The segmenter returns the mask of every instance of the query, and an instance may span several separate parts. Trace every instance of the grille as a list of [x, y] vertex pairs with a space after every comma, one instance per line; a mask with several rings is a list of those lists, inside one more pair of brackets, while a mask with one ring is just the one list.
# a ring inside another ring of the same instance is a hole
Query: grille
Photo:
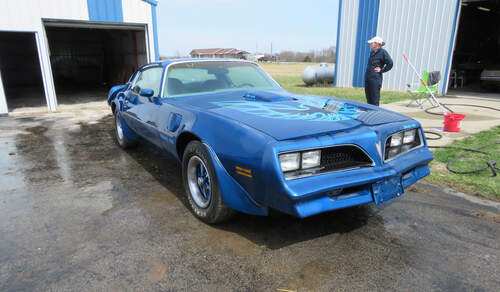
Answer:
[[367, 154], [366, 154], [360, 149], [358, 147], [346, 145], [347, 146], [339, 146], [322, 149], [321, 158], [321, 163], [322, 171], [327, 171], [340, 170], [349, 168], [366, 167], [372, 166], [373, 162]]

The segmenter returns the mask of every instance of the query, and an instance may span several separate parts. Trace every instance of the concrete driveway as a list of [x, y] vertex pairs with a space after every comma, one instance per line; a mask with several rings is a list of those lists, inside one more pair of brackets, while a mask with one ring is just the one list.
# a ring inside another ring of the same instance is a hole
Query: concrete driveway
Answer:
[[[438, 100], [449, 109], [457, 113], [466, 115], [465, 119], [461, 121], [461, 132], [443, 132], [444, 118], [442, 115], [442, 111], [438, 108], [431, 109], [432, 105], [426, 101], [423, 104], [423, 108], [418, 107], [414, 102], [408, 107], [409, 101], [404, 101], [381, 105], [382, 107], [412, 117], [420, 122], [425, 131], [429, 131], [439, 133], [443, 137], [438, 140], [428, 140], [428, 144], [432, 146], [443, 146], [449, 144], [454, 141], [465, 138], [471, 135], [500, 125], [500, 98], [494, 98], [490, 96], [480, 95], [476, 93], [476, 95], [472, 95], [456, 97], [449, 96], [443, 97], [439, 97]], [[435, 135], [429, 134], [429, 138], [436, 138]], [[428, 109], [427, 113], [424, 109]]]
[[500, 207], [497, 203], [462, 197], [434, 186], [419, 184], [401, 198], [381, 207], [370, 205], [333, 212], [302, 220], [278, 214], [267, 217], [257, 217], [241, 214], [228, 223], [216, 226], [206, 225], [194, 218], [187, 208], [178, 164], [145, 147], [123, 152], [114, 142], [112, 117], [102, 109], [52, 114], [25, 115], [0, 119], [0, 291], [72, 290], [83, 291], [94, 290], [229, 291], [280, 291], [385, 290], [421, 291], [500, 290]]

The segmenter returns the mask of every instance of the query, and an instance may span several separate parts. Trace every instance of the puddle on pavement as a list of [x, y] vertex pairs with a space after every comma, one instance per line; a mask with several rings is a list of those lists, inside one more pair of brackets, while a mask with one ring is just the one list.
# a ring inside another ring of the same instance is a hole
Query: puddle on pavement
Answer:
[[289, 278], [288, 282], [288, 286], [290, 290], [302, 291], [305, 289], [309, 291], [313, 291], [320, 287], [322, 283], [323, 283], [329, 279], [333, 271], [333, 267], [327, 264], [320, 260], [316, 261], [312, 261], [308, 263], [301, 267], [299, 271]]
[[147, 276], [150, 281], [158, 281], [164, 279], [168, 274], [170, 269], [167, 263], [166, 265], [163, 260], [159, 259], [148, 259], [147, 262], [150, 266], [150, 268], [148, 272], [147, 271]]
[[154, 204], [161, 203], [163, 202], [169, 205], [174, 204], [180, 204], [179, 199], [170, 190], [163, 188], [159, 189], [153, 190], [152, 194], [146, 199], [142, 202], [145, 204], [149, 203]]
[[15, 189], [22, 188], [25, 186], [24, 182], [23, 177], [18, 174], [18, 166], [17, 168], [19, 158], [17, 149], [15, 146], [15, 141], [10, 137], [6, 138], [0, 138], [0, 186], [2, 186], [2, 191], [7, 193]]
[[228, 249], [232, 250], [235, 254], [239, 255], [248, 256], [255, 256], [260, 254], [263, 252], [264, 248], [257, 245], [246, 238], [238, 234], [228, 231], [208, 226], [205, 226], [208, 228], [202, 233], [204, 236], [203, 241], [204, 241], [203, 245], [209, 246], [210, 245], [216, 246], [221, 249]]

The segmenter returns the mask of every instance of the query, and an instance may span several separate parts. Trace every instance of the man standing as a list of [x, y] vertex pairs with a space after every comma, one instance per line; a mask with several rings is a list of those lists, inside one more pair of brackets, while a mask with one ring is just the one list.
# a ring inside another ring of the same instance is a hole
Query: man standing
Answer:
[[371, 51], [367, 66], [365, 76], [365, 92], [368, 103], [374, 105], [379, 106], [380, 100], [380, 91], [382, 84], [383, 79], [382, 74], [390, 70], [393, 66], [393, 62], [390, 56], [387, 51], [382, 48], [385, 44], [385, 43], [381, 37], [376, 36], [371, 39], [367, 42], [370, 44]]

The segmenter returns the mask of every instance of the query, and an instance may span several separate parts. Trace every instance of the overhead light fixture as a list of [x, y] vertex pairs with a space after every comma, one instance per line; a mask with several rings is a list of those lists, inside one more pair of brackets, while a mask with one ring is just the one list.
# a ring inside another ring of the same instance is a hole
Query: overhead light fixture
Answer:
[[480, 10], [488, 12], [492, 11], [491, 10], [491, 9], [479, 6], [478, 5], [477, 9]]

